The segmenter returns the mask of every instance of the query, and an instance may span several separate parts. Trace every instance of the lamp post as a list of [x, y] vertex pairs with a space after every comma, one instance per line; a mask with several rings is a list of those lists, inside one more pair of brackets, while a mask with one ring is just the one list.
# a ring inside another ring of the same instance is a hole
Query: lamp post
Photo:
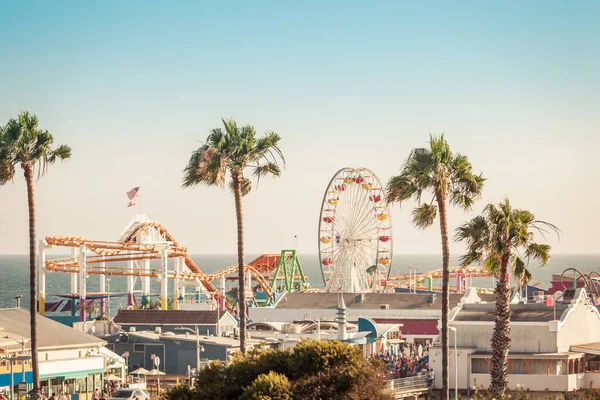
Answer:
[[11, 400], [14, 400], [14, 380], [13, 369], [15, 361], [19, 361], [23, 362], [32, 359], [30, 358], [32, 357], [23, 355], [15, 357], [14, 355], [11, 357], [5, 357], [1, 359], [9, 361], [10, 365], [10, 392]]
[[450, 330], [454, 332], [454, 346], [455, 366], [455, 399], [458, 400], [458, 363], [457, 342], [457, 331], [456, 327], [449, 327]]
[[[24, 348], [25, 342], [23, 338], [20, 341], [14, 338], [7, 335], [3, 337], [6, 339], [10, 339], [21, 345], [21, 356], [24, 356], [25, 351]], [[25, 367], [23, 362], [21, 363], [22, 369], [22, 382], [26, 382], [25, 375]]]

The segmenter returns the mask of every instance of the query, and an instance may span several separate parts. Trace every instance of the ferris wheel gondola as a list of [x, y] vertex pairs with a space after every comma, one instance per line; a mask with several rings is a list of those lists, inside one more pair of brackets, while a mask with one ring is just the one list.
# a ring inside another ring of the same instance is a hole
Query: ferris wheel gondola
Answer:
[[342, 292], [359, 293], [384, 290], [391, 270], [392, 260], [392, 244], [391, 217], [381, 181], [372, 171], [364, 168], [344, 168], [337, 172], [331, 180], [324, 195], [319, 222], [319, 253], [321, 269], [327, 292]]

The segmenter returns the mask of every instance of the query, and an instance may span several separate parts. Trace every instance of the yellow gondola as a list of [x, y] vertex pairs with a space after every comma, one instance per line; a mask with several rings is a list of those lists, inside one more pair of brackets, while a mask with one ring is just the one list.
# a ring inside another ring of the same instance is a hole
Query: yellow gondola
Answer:
[[338, 201], [338, 199], [328, 199], [327, 202], [331, 205], [335, 205], [333, 206], [337, 205]]
[[331, 243], [332, 239], [330, 238], [324, 237], [320, 239], [321, 242], [325, 244], [327, 244]]
[[378, 220], [382, 221], [386, 220], [389, 216], [386, 214], [380, 214], [378, 215], [377, 216]]
[[379, 263], [383, 265], [387, 265], [390, 264], [391, 260], [388, 258], [381, 258], [380, 260], [379, 258]]

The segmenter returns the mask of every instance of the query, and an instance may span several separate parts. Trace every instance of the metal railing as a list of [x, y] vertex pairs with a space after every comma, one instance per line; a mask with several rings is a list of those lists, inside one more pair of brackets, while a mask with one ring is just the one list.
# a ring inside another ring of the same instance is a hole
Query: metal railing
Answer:
[[416, 377], [409, 377], [405, 378], [393, 379], [388, 381], [388, 388], [394, 393], [399, 393], [412, 391], [425, 390], [429, 389], [429, 384], [426, 376], [418, 376]]

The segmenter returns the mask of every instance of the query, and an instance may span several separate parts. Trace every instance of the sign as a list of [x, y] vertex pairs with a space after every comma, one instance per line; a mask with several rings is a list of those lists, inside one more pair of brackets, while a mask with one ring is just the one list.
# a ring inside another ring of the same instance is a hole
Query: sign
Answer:
[[23, 382], [19, 382], [21, 383], [18, 383], [18, 390], [19, 396], [25, 396], [27, 393], [27, 383]]
[[157, 356], [155, 356], [154, 359], [154, 365], [158, 368], [160, 365], [160, 358]]

